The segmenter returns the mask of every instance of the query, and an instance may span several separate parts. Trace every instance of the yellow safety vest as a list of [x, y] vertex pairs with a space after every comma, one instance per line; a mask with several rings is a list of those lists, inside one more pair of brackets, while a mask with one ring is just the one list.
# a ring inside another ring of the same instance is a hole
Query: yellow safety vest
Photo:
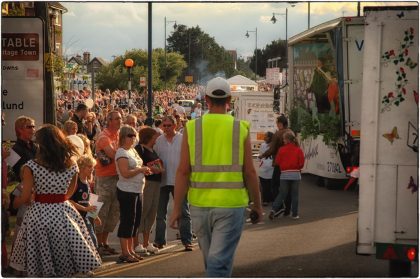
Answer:
[[236, 121], [232, 116], [225, 114], [206, 114], [203, 117], [187, 122], [187, 129], [190, 159], [192, 171], [189, 183], [188, 200], [191, 205], [199, 207], [219, 207], [228, 208], [243, 207], [248, 205], [249, 199], [247, 190], [244, 185], [243, 173], [244, 151], [244, 144], [249, 132], [249, 123], [245, 121]]

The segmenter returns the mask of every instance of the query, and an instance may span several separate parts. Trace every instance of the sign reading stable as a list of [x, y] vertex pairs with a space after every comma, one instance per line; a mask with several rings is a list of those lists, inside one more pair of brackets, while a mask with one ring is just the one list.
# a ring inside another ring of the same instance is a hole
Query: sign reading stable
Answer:
[[[39, 17], [1, 17], [1, 89], [0, 93], [1, 99], [1, 105], [0, 107], [6, 118], [6, 122], [2, 129], [2, 140], [13, 140], [17, 137], [14, 132], [14, 120], [21, 115], [25, 115], [34, 119], [37, 126], [44, 123], [44, 116], [47, 111], [44, 104], [46, 94], [44, 84], [44, 61], [45, 57], [44, 52], [44, 23]], [[48, 108], [49, 112], [54, 110]]]
[[39, 53], [40, 55], [39, 46], [39, 34], [35, 33], [2, 33], [2, 60], [7, 61], [35, 61], [39, 60]]

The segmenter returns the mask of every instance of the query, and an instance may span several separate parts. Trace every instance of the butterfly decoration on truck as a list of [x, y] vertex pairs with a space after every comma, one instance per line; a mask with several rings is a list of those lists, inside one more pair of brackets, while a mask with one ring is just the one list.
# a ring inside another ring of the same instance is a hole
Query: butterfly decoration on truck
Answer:
[[410, 179], [407, 189], [411, 189], [411, 192], [412, 194], [418, 191], [418, 186], [415, 182], [413, 177], [411, 176], [410, 175]]
[[384, 136], [392, 145], [395, 139], [400, 139], [398, 132], [398, 130], [396, 126], [394, 126], [394, 127], [390, 133], [387, 133], [383, 134], [383, 138]]

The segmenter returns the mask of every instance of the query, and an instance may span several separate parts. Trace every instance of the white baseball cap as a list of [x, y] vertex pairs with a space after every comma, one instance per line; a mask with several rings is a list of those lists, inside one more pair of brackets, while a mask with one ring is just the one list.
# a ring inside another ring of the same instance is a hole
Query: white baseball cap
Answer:
[[212, 79], [207, 83], [206, 90], [206, 95], [213, 98], [225, 98], [231, 96], [231, 93], [230, 86], [226, 79], [219, 77], [217, 77]]

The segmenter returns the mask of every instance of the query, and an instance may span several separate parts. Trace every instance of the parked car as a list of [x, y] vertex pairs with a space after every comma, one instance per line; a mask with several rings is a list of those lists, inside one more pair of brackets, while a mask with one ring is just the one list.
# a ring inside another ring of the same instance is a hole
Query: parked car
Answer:
[[193, 100], [179, 100], [178, 103], [181, 102], [181, 105], [185, 110], [186, 115], [190, 115], [192, 111], [193, 106], [194, 108], [195, 101]]

